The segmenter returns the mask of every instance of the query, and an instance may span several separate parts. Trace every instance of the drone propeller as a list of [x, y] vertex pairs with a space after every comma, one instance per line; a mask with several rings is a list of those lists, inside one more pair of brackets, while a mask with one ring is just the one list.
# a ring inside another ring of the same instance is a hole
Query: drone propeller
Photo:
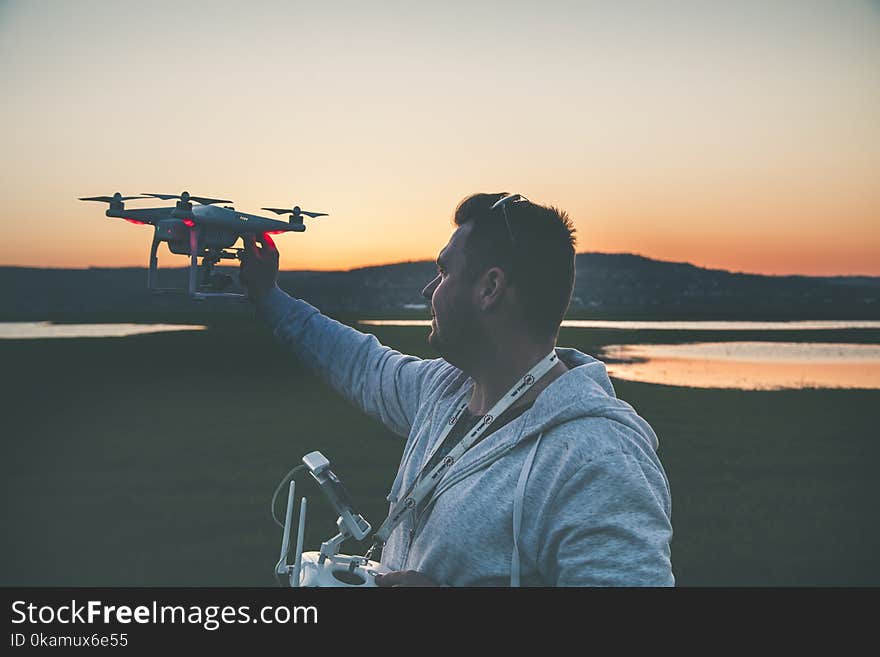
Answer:
[[79, 198], [79, 200], [86, 201], [94, 201], [110, 203], [120, 203], [129, 200], [146, 198], [146, 196], [122, 196], [120, 192], [116, 192], [112, 197], [108, 196], [87, 197]]
[[231, 203], [234, 201], [219, 199], [215, 199], [204, 197], [192, 196], [186, 190], [179, 195], [145, 193], [141, 193], [151, 197], [155, 197], [163, 200], [178, 199], [184, 202], [194, 201], [204, 205], [209, 205], [219, 203]]
[[261, 209], [270, 211], [280, 215], [287, 214], [291, 214], [295, 217], [299, 217], [301, 215], [305, 215], [312, 218], [323, 216], [330, 216], [326, 213], [313, 212], [301, 210], [300, 206], [295, 206], [291, 209], [267, 208], [265, 207]]

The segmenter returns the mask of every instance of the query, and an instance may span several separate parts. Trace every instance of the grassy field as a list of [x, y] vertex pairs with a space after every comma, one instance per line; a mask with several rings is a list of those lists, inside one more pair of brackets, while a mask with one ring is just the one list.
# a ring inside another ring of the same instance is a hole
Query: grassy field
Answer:
[[[277, 481], [307, 452], [320, 448], [349, 487], [363, 514], [377, 527], [387, 509], [384, 497], [394, 477], [403, 442], [338, 398], [276, 345], [268, 333], [246, 316], [219, 319], [208, 331], [149, 335], [117, 339], [0, 341], [0, 354], [4, 367], [2, 405], [3, 546], [0, 555], [0, 585], [166, 586], [273, 585], [272, 569], [278, 555], [280, 531], [269, 518], [268, 503]], [[673, 493], [673, 567], [679, 585], [880, 585], [880, 537], [876, 467], [880, 453], [872, 410], [880, 407], [880, 391], [813, 390], [760, 392], [691, 389], [614, 381], [619, 396], [630, 402], [655, 428]], [[607, 343], [723, 339], [721, 335], [575, 330], [564, 330], [559, 343], [591, 352]], [[306, 545], [311, 550], [334, 533], [335, 517], [316, 489], [301, 479], [311, 500]], [[385, 344], [427, 357], [424, 328], [369, 327]], [[801, 340], [880, 342], [874, 331], [842, 336], [799, 334]], [[761, 334], [760, 339], [793, 339]]]

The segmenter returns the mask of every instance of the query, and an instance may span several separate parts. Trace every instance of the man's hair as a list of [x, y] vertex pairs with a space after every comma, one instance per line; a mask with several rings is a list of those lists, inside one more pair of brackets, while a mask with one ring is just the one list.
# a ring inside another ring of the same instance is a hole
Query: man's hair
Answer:
[[473, 225], [465, 247], [468, 274], [473, 280], [495, 265], [503, 269], [518, 293], [527, 327], [534, 336], [539, 338], [556, 337], [562, 320], [570, 303], [575, 277], [575, 229], [566, 213], [554, 207], [546, 207], [527, 202], [509, 202], [505, 204], [510, 230], [509, 234], [503, 208], [490, 208], [507, 193], [484, 194], [480, 193], [465, 198], [456, 208], [454, 219], [455, 225], [462, 226], [469, 223]]

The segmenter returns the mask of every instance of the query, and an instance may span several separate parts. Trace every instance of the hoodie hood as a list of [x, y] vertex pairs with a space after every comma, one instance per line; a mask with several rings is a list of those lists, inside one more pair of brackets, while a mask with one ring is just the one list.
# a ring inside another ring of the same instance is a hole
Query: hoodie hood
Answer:
[[603, 417], [621, 424], [638, 434], [655, 451], [658, 446], [658, 438], [648, 423], [638, 415], [631, 405], [617, 397], [603, 362], [576, 349], [556, 347], [556, 354], [570, 369], [555, 380], [539, 394], [529, 412], [524, 415], [526, 422], [523, 432], [519, 436], [520, 440], [533, 435], [543, 433], [554, 427], [580, 418], [593, 417]]
[[[434, 491], [432, 498], [440, 495], [453, 484], [472, 473], [491, 464], [522, 443], [527, 442], [558, 429], [567, 430], [579, 421], [601, 418], [613, 421], [618, 430], [593, 436], [590, 431], [579, 432], [581, 447], [585, 452], [608, 449], [610, 435], [624, 451], [653, 459], [658, 445], [658, 438], [649, 424], [639, 416], [631, 405], [617, 397], [603, 362], [578, 350], [569, 348], [556, 348], [557, 356], [570, 368], [538, 394], [530, 409], [467, 450], [450, 469]], [[449, 365], [459, 375], [452, 378], [449, 388], [440, 396], [447, 401], [441, 404], [444, 409], [437, 418], [440, 427], [453, 415], [455, 409], [467, 396], [473, 385], [473, 379]], [[413, 461], [420, 467], [424, 467], [431, 452], [439, 446], [442, 436], [439, 431], [428, 439], [429, 449]], [[415, 443], [410, 442], [402, 460], [405, 464], [413, 455]], [[397, 490], [404, 477], [403, 468], [398, 474], [393, 491]], [[605, 441], [601, 445], [592, 442], [598, 439]]]

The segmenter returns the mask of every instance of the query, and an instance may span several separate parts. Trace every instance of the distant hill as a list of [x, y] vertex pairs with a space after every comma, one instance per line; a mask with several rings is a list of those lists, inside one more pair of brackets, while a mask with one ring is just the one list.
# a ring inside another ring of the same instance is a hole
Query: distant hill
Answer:
[[[686, 263], [660, 261], [629, 254], [582, 253], [577, 255], [577, 278], [569, 318], [691, 318], [880, 319], [880, 277], [851, 276], [847, 277], [765, 276], [702, 268]], [[194, 301], [183, 295], [155, 295], [147, 292], [145, 268], [94, 268], [78, 270], [0, 267], [0, 318], [5, 321], [73, 318], [86, 316], [171, 318], [193, 314], [245, 314], [247, 306], [222, 300]], [[279, 275], [280, 286], [331, 314], [366, 317], [428, 317], [428, 312], [420, 291], [434, 275], [434, 264], [426, 260], [331, 272], [285, 271]], [[162, 286], [185, 286], [186, 268], [160, 270]], [[217, 268], [237, 278], [236, 268]]]

